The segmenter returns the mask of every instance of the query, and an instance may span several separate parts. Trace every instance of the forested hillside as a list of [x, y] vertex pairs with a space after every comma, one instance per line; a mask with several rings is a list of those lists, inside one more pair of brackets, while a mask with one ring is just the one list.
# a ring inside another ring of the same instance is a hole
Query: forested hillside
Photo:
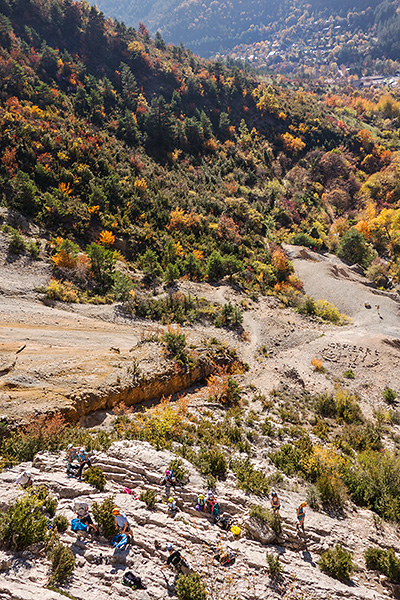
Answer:
[[371, 274], [398, 278], [400, 245], [399, 126], [400, 102], [390, 94], [369, 92], [365, 98], [351, 90], [327, 94], [320, 88], [295, 88], [290, 83], [260, 80], [236, 67], [199, 59], [182, 46], [166, 46], [160, 34], [153, 41], [144, 26], [136, 30], [106, 19], [94, 7], [70, 0], [2, 2], [0, 34], [0, 194], [2, 205], [23, 213], [53, 236], [52, 258], [60, 286], [67, 284], [75, 301], [84, 290], [114, 298], [125, 295], [132, 285], [131, 279], [114, 271], [117, 258], [143, 270], [149, 280], [163, 276], [170, 282], [179, 277], [218, 280], [226, 275], [250, 290], [292, 294], [300, 286], [278, 244], [285, 239], [337, 252], [343, 257], [367, 267], [374, 259]]
[[[339, 2], [315, 0], [295, 2], [291, 0], [285, 0], [280, 3], [256, 0], [239, 0], [234, 3], [214, 0], [183, 2], [179, 0], [138, 2], [100, 0], [97, 4], [104, 13], [137, 27], [140, 21], [144, 22], [152, 34], [159, 30], [167, 42], [177, 43], [181, 41], [195, 52], [203, 56], [209, 56], [216, 53], [230, 53], [236, 45], [235, 55], [241, 57], [256, 56], [255, 64], [273, 66], [297, 72], [307, 58], [310, 64], [329, 64], [320, 53], [331, 52], [330, 62], [349, 63], [352, 67], [361, 71], [365, 60], [384, 59], [399, 60], [399, 37], [400, 19], [398, 15], [399, 0], [371, 0], [367, 2], [343, 0]], [[281, 57], [280, 52], [288, 52], [288, 56]], [[319, 50], [319, 56], [311, 56]]]

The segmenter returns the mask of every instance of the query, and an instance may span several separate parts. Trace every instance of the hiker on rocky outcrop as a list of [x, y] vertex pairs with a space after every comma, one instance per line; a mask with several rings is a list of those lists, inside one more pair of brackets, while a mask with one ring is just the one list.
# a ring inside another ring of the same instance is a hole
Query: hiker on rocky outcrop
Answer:
[[169, 497], [168, 500], [168, 509], [169, 513], [173, 516], [177, 515], [176, 514], [179, 510], [173, 497]]
[[183, 558], [179, 550], [174, 550], [172, 543], [167, 543], [167, 550], [169, 553], [167, 560], [167, 564], [161, 567], [162, 570], [166, 569], [168, 566], [172, 566], [176, 569], [178, 573], [188, 574], [190, 572], [190, 568], [187, 562]]
[[205, 502], [205, 512], [211, 514], [215, 517], [217, 517], [220, 513], [220, 509], [219, 504], [212, 491], [208, 491], [207, 498]]
[[271, 494], [271, 500], [270, 498], [271, 507], [274, 513], [275, 514], [279, 515], [280, 505], [280, 500], [278, 495], [276, 491], [272, 489]]
[[79, 464], [73, 465], [73, 461], [76, 460], [78, 461], [78, 456], [80, 449], [75, 447], [71, 444], [69, 444], [67, 448], [67, 474], [71, 474], [74, 470], [74, 469], [79, 467]]
[[197, 499], [197, 503], [195, 507], [197, 511], [204, 512], [205, 508], [205, 498], [204, 494], [199, 494], [198, 498]]
[[84, 447], [81, 447], [77, 456], [77, 458], [79, 462], [79, 466], [78, 473], [77, 472], [78, 480], [82, 478], [83, 467], [84, 469], [85, 465], [89, 467], [91, 466], [90, 458]]
[[308, 504], [306, 502], [302, 502], [297, 508], [296, 510], [297, 516], [297, 522], [296, 526], [298, 531], [300, 531], [300, 529], [304, 532], [305, 512], [305, 508]]
[[169, 469], [168, 468], [165, 472], [165, 475], [162, 483], [168, 487], [175, 486], [176, 484], [176, 479], [173, 475], [173, 471]]
[[85, 502], [76, 502], [74, 507], [74, 511], [76, 514], [80, 522], [87, 526], [87, 532], [92, 533], [98, 534], [98, 528], [94, 523], [89, 513], [89, 505]]
[[32, 475], [31, 475], [30, 471], [24, 471], [23, 473], [18, 476], [15, 482], [15, 486], [19, 485], [25, 489], [33, 485]]
[[125, 534], [132, 537], [133, 539], [133, 533], [130, 527], [129, 522], [125, 514], [121, 513], [119, 508], [115, 507], [112, 512], [113, 512], [114, 517], [116, 525], [120, 533]]

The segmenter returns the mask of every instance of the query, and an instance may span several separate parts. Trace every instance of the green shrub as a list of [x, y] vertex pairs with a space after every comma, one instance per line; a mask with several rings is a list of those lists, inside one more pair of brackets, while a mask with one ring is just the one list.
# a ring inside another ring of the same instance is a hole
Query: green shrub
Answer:
[[245, 459], [239, 459], [232, 462], [231, 468], [236, 473], [237, 479], [237, 486], [245, 491], [255, 494], [259, 496], [264, 496], [268, 494], [269, 488], [267, 479], [264, 473], [254, 468], [248, 457]]
[[310, 485], [308, 489], [307, 490], [307, 502], [308, 506], [314, 510], [318, 511], [321, 508], [319, 494], [318, 496], [318, 491], [315, 485]]
[[155, 507], [157, 499], [157, 495], [155, 491], [150, 489], [148, 489], [140, 494], [139, 499], [144, 502], [149, 510], [151, 510]]
[[266, 555], [267, 570], [269, 575], [271, 579], [278, 579], [281, 575], [283, 571], [280, 561], [279, 555], [275, 555], [267, 552]]
[[162, 337], [162, 339], [166, 346], [169, 355], [175, 359], [178, 362], [185, 364], [189, 361], [189, 354], [187, 350], [187, 346], [186, 337], [184, 333], [177, 329], [175, 332], [171, 327]]
[[336, 403], [334, 397], [331, 395], [325, 394], [321, 394], [315, 398], [314, 403], [316, 412], [321, 416], [327, 418], [332, 418], [336, 416]]
[[387, 387], [383, 392], [383, 394], [382, 394], [385, 401], [389, 404], [394, 404], [397, 397], [397, 393], [392, 389], [389, 387]]
[[15, 230], [13, 230], [11, 234], [10, 240], [9, 243], [9, 251], [10, 253], [19, 254], [25, 250], [26, 246], [25, 242], [23, 238], [19, 232]]
[[350, 552], [343, 548], [341, 544], [337, 544], [333, 549], [329, 549], [322, 554], [319, 563], [320, 569], [332, 577], [343, 580], [348, 579], [353, 571], [355, 567], [352, 560], [352, 555]]
[[353, 501], [357, 504], [373, 510], [384, 519], [400, 523], [400, 456], [389, 452], [384, 453], [371, 451], [367, 451], [359, 454], [357, 461], [350, 464], [344, 472], [343, 477]]
[[85, 471], [84, 476], [84, 481], [89, 484], [94, 486], [100, 491], [104, 490], [106, 483], [106, 479], [103, 470], [99, 467], [95, 466], [91, 466]]
[[301, 232], [294, 235], [291, 240], [291, 244], [304, 246], [310, 248], [315, 248], [317, 243], [316, 239], [303, 232]]
[[68, 529], [69, 525], [69, 520], [63, 515], [57, 515], [52, 519], [52, 524], [53, 528], [57, 529], [58, 533], [63, 533]]
[[391, 582], [396, 584], [400, 583], [400, 560], [397, 558], [393, 549], [384, 550], [376, 547], [374, 548], [368, 548], [365, 552], [365, 558], [367, 569], [379, 571], [391, 580]]
[[188, 575], [180, 575], [177, 581], [176, 588], [178, 600], [207, 600], [207, 596], [205, 588], [201, 580], [200, 576], [196, 573], [192, 573]]
[[343, 421], [346, 423], [362, 422], [363, 420], [361, 409], [359, 405], [357, 400], [357, 396], [350, 394], [343, 390], [340, 389], [335, 392], [336, 413], [336, 417], [339, 421]]
[[282, 529], [281, 518], [278, 512], [273, 512], [265, 508], [260, 505], [253, 505], [250, 509], [249, 514], [251, 518], [257, 519], [263, 523], [267, 525], [278, 535], [281, 533]]
[[276, 467], [289, 476], [299, 472], [303, 472], [304, 459], [312, 452], [312, 444], [308, 437], [303, 437], [293, 443], [294, 444], [283, 444], [279, 450], [269, 454], [269, 457]]
[[114, 516], [112, 512], [115, 506], [114, 497], [110, 495], [110, 497], [105, 498], [101, 504], [94, 502], [92, 508], [93, 515], [95, 520], [101, 527], [103, 534], [106, 538], [111, 539], [116, 535], [118, 531], [115, 522]]
[[323, 506], [329, 506], [342, 507], [345, 499], [345, 490], [344, 485], [341, 479], [338, 475], [334, 474], [325, 473], [318, 478], [315, 484], [319, 499]]
[[177, 482], [181, 482], [185, 481], [188, 476], [188, 472], [184, 466], [184, 465], [181, 459], [177, 458], [178, 459], [172, 459], [169, 464], [168, 467], [169, 470], [173, 471], [173, 475], [175, 478]]
[[347, 378], [348, 379], [355, 379], [355, 375], [353, 371], [354, 370], [348, 369], [343, 373], [343, 377]]
[[48, 533], [48, 518], [45, 513], [49, 512], [46, 506], [46, 502], [52, 506], [57, 500], [47, 494], [44, 498], [42, 489], [37, 493], [32, 489], [21, 497], [16, 499], [6, 510], [0, 514], [0, 539], [6, 546], [15, 545], [17, 550], [22, 550], [34, 543], [46, 540]]
[[30, 241], [27, 246], [27, 249], [32, 258], [32, 259], [37, 260], [39, 259], [40, 251], [40, 247], [38, 242]]
[[376, 451], [382, 449], [382, 428], [378, 425], [371, 423], [367, 423], [365, 426], [357, 424], [346, 425], [342, 430], [339, 439], [343, 441], [344, 444], [347, 444], [356, 451], [361, 452], [368, 450], [372, 450]]
[[203, 448], [200, 449], [198, 456], [197, 462], [200, 472], [204, 475], [211, 475], [219, 479], [223, 479], [226, 475], [228, 464], [224, 453], [219, 448], [215, 447], [209, 449]]
[[362, 422], [363, 420], [361, 409], [358, 403], [358, 397], [341, 389], [337, 389], [334, 396], [323, 394], [319, 396], [315, 399], [315, 409], [317, 413], [324, 417], [336, 418], [339, 422], [343, 421], [346, 423]]
[[52, 300], [57, 300], [62, 302], [71, 303], [76, 303], [80, 300], [76, 288], [72, 282], [68, 281], [60, 281], [56, 279], [52, 279], [48, 285], [46, 292], [46, 297]]
[[71, 548], [64, 545], [65, 544], [58, 543], [50, 552], [49, 556], [51, 561], [51, 569], [52, 573], [49, 582], [51, 584], [63, 582], [71, 575], [75, 566], [75, 558]]
[[364, 236], [353, 227], [345, 233], [341, 239], [337, 255], [342, 259], [352, 264], [358, 263], [360, 266], [366, 267], [373, 261], [377, 254], [371, 245], [367, 243]]
[[46, 485], [42, 484], [35, 487], [28, 489], [27, 493], [37, 498], [39, 502], [42, 502], [43, 511], [48, 514], [51, 518], [55, 516], [56, 509], [57, 505], [57, 498], [51, 495]]
[[221, 397], [220, 400], [225, 403], [231, 405], [238, 405], [241, 400], [241, 393], [242, 391], [239, 385], [232, 376], [228, 376], [225, 388]]

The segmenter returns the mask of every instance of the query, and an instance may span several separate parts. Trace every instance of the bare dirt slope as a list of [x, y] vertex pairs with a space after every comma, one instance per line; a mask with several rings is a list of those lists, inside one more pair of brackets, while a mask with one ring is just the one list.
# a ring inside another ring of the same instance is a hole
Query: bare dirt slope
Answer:
[[[354, 320], [351, 325], [339, 327], [314, 321], [280, 305], [275, 297], [265, 297], [254, 303], [226, 285], [215, 286], [185, 282], [180, 283], [181, 290], [219, 302], [247, 300], [248, 308], [244, 313], [244, 335], [210, 326], [199, 325], [184, 328], [190, 345], [199, 346], [203, 340], [215, 337], [235, 348], [251, 368], [241, 379], [242, 385], [254, 385], [264, 394], [281, 385], [313, 391], [331, 390], [337, 382], [361, 393], [367, 413], [382, 403], [382, 391], [387, 385], [400, 392], [400, 332], [399, 303], [395, 295], [376, 291], [366, 285], [366, 280], [335, 257], [323, 256], [295, 247], [287, 247], [297, 273], [303, 281], [306, 293], [331, 301]], [[42, 262], [34, 262], [24, 258], [11, 260], [3, 251], [0, 257], [0, 414], [15, 420], [32, 413], [68, 407], [84, 394], [92, 399], [97, 394], [107, 400], [108, 393], [134, 384], [130, 374], [133, 363], [138, 364], [142, 374], [149, 376], [169, 370], [160, 344], [154, 343], [154, 335], [166, 329], [156, 324], [126, 317], [120, 305], [109, 306], [50, 304], [36, 290], [51, 278], [51, 268]], [[325, 373], [315, 373], [310, 362], [316, 357], [323, 361]], [[351, 368], [357, 377], [352, 381], [343, 379], [343, 373]]]

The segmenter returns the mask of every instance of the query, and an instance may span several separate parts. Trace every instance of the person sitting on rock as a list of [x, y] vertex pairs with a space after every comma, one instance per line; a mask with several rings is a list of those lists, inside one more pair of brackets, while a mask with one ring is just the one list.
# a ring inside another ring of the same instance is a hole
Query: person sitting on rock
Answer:
[[190, 568], [187, 562], [183, 558], [179, 550], [174, 550], [172, 543], [167, 543], [167, 550], [169, 553], [167, 560], [167, 564], [161, 567], [162, 570], [168, 567], [168, 566], [172, 566], [176, 569], [178, 573], [188, 574], [190, 572]]
[[204, 494], [199, 494], [198, 498], [197, 499], [196, 510], [201, 511], [199, 512], [204, 512], [205, 508], [205, 498]]
[[74, 468], [78, 468], [80, 466], [78, 465], [73, 465], [73, 460], [78, 460], [79, 448], [74, 447], [72, 444], [69, 444], [67, 448], [67, 474], [72, 474], [74, 470]]
[[271, 507], [274, 513], [275, 514], [279, 515], [280, 505], [280, 500], [278, 495], [276, 491], [272, 489], [271, 494], [271, 500], [270, 498]]
[[119, 532], [120, 533], [125, 534], [130, 537], [133, 538], [133, 533], [130, 527], [129, 522], [125, 514], [121, 513], [119, 508], [115, 507], [112, 512], [113, 512], [114, 517], [116, 526]]
[[74, 511], [79, 519], [83, 524], [87, 525], [87, 532], [92, 533], [98, 534], [98, 528], [94, 523], [89, 513], [89, 505], [85, 502], [76, 502], [74, 507]]
[[299, 532], [301, 528], [304, 534], [305, 511], [305, 507], [307, 506], [307, 502], [303, 502], [297, 507], [296, 511], [297, 515], [297, 520], [296, 527]]
[[207, 499], [205, 502], [205, 512], [211, 514], [215, 517], [219, 515], [220, 513], [220, 509], [219, 504], [216, 499], [212, 491], [209, 491], [207, 495]]
[[77, 458], [79, 462], [79, 467], [77, 475], [79, 480], [81, 480], [82, 476], [83, 469], [85, 465], [89, 467], [91, 466], [91, 463], [90, 458], [84, 447], [81, 447], [77, 456]]
[[175, 486], [176, 484], [176, 479], [173, 475], [173, 471], [169, 469], [168, 468], [165, 472], [164, 481], [163, 479], [163, 484], [167, 486], [168, 487]]
[[31, 475], [30, 471], [24, 471], [23, 473], [18, 476], [15, 482], [15, 486], [21, 485], [20, 486], [25, 489], [33, 485], [32, 475]]
[[173, 497], [169, 497], [168, 500], [168, 509], [169, 513], [173, 516], [177, 515], [176, 514], [179, 510]]

